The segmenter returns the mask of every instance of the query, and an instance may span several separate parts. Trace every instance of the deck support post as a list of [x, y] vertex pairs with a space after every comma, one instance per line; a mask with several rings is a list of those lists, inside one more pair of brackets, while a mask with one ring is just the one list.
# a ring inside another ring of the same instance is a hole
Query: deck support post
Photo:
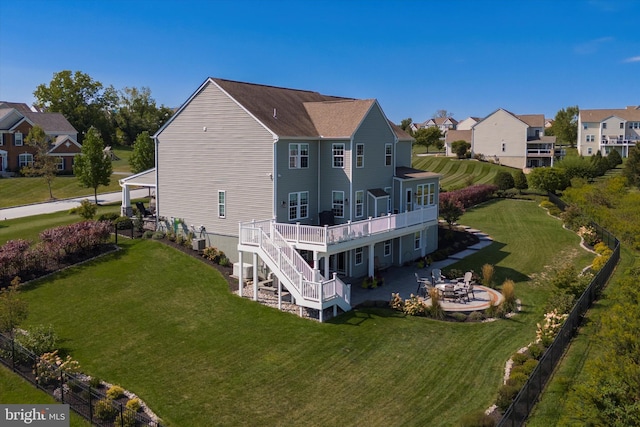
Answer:
[[254, 301], [258, 301], [258, 255], [254, 251], [253, 256], [253, 272], [252, 276], [253, 280], [254, 300]]

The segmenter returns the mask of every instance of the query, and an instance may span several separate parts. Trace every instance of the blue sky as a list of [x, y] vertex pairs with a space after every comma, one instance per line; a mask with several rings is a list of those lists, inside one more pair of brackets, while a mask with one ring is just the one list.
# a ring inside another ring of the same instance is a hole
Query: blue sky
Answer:
[[115, 89], [148, 86], [158, 104], [176, 107], [182, 104], [208, 76], [315, 91], [325, 94], [359, 98], [377, 98], [390, 119], [397, 122], [406, 117], [422, 122], [441, 109], [449, 110], [458, 121], [470, 116], [483, 117], [500, 107], [518, 114], [543, 114], [552, 118], [558, 110], [574, 104], [582, 108], [622, 108], [640, 103], [640, 2], [632, 0], [520, 0], [452, 0], [448, 1], [388, 0], [349, 1], [223, 0], [218, 1], [24, 0], [0, 2], [0, 100], [33, 103], [33, 92], [40, 83], [48, 84], [56, 70], [78, 70]]

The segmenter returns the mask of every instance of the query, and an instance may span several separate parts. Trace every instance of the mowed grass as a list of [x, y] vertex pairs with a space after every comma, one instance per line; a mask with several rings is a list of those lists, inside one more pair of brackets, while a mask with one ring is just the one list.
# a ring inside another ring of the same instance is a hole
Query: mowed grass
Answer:
[[[0, 403], [7, 404], [58, 404], [58, 402], [45, 392], [40, 390], [17, 375], [13, 373], [3, 365], [0, 365]], [[70, 409], [70, 418], [69, 425], [72, 427], [87, 427], [92, 425]]]
[[470, 180], [474, 184], [492, 184], [497, 172], [503, 170], [513, 174], [516, 169], [480, 161], [468, 159], [458, 160], [457, 158], [440, 156], [413, 156], [413, 167], [420, 169], [438, 173], [444, 175], [440, 182], [441, 187], [447, 190], [466, 187]]
[[468, 411], [485, 409], [494, 402], [503, 374], [504, 364], [511, 354], [532, 340], [549, 290], [543, 286], [531, 286], [527, 276], [539, 271], [555, 259], [557, 254], [577, 246], [579, 239], [533, 203], [509, 200], [491, 203], [465, 214], [460, 222], [490, 232], [497, 243], [453, 267], [479, 266], [486, 262], [497, 262], [499, 275], [517, 280], [517, 292], [527, 309], [512, 319], [486, 323], [455, 323], [405, 316], [393, 311], [375, 308], [354, 310], [324, 324], [299, 318], [230, 294], [225, 280], [214, 270], [198, 260], [152, 240], [125, 241], [118, 252], [28, 286], [24, 294], [30, 306], [29, 324], [53, 324], [65, 350], [80, 362], [84, 371], [138, 393], [170, 426], [231, 425], [453, 425]]

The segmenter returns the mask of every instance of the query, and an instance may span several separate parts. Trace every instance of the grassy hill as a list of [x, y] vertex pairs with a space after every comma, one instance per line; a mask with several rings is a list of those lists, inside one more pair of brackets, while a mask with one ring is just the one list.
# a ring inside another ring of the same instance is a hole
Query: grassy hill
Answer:
[[441, 187], [447, 190], [451, 190], [464, 187], [473, 184], [488, 184], [493, 183], [494, 178], [498, 171], [504, 170], [513, 173], [516, 169], [480, 161], [469, 159], [458, 160], [457, 158], [438, 156], [413, 156], [413, 167], [419, 169], [438, 173], [443, 175], [441, 182]]

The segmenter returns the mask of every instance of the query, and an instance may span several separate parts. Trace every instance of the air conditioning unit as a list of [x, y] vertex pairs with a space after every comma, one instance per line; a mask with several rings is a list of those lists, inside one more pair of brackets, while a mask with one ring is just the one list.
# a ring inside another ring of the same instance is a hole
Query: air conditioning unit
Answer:
[[195, 251], [200, 251], [204, 250], [205, 246], [205, 239], [201, 238], [195, 238], [193, 239], [192, 240], [192, 249]]
[[[242, 265], [242, 274], [243, 280], [252, 279], [253, 268], [252, 264], [244, 263]], [[240, 263], [238, 262], [233, 264], [233, 276], [238, 277], [240, 276]]]

